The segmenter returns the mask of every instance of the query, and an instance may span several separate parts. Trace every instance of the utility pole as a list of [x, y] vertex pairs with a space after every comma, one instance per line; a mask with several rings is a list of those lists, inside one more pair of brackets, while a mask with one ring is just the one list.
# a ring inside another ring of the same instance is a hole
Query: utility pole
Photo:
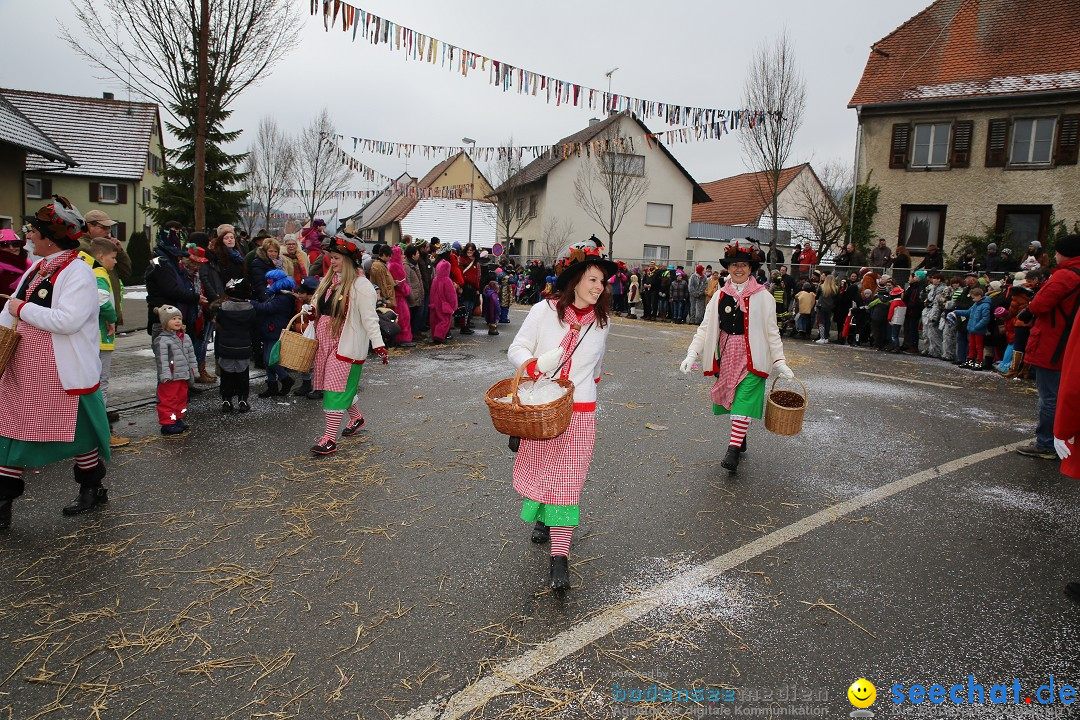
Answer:
[[206, 143], [208, 131], [208, 55], [210, 12], [210, 0], [201, 0], [201, 8], [197, 65], [197, 87], [196, 130], [194, 140], [194, 176], [193, 180], [194, 202], [194, 230], [203, 231], [206, 225], [205, 202]]

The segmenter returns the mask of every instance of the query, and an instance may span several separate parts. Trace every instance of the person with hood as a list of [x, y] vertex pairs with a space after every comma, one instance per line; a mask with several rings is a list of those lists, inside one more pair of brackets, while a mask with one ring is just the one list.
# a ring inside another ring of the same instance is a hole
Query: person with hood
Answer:
[[295, 382], [286, 368], [275, 362], [272, 356], [275, 345], [279, 340], [281, 334], [294, 314], [296, 301], [294, 290], [296, 286], [293, 280], [284, 270], [275, 268], [266, 273], [265, 279], [267, 286], [263, 300], [253, 302], [260, 334], [264, 349], [263, 361], [266, 367], [266, 388], [257, 397], [264, 398], [288, 395]]
[[457, 291], [451, 279], [451, 266], [448, 259], [441, 259], [435, 267], [435, 277], [432, 283], [429, 301], [430, 322], [433, 344], [444, 344], [449, 338], [454, 314], [458, 306]]
[[689, 298], [688, 281], [684, 272], [680, 270], [676, 270], [670, 286], [671, 306], [671, 318], [674, 323], [685, 324], [688, 310]]
[[970, 289], [969, 293], [972, 303], [969, 308], [954, 310], [953, 314], [958, 317], [963, 317], [967, 319], [966, 326], [968, 338], [968, 351], [967, 360], [961, 363], [960, 367], [976, 370], [984, 370], [983, 361], [984, 341], [992, 319], [991, 303], [981, 286], [977, 285]]
[[388, 351], [383, 340], [376, 309], [377, 295], [371, 282], [358, 269], [364, 252], [356, 241], [340, 236], [329, 239], [330, 271], [322, 279], [315, 294], [312, 311], [316, 325], [316, 337], [319, 344], [315, 359], [313, 382], [315, 389], [323, 391], [323, 407], [326, 423], [325, 432], [310, 449], [313, 454], [321, 456], [336, 453], [338, 431], [347, 412], [349, 421], [342, 433], [343, 437], [353, 437], [365, 423], [357, 403], [357, 392], [369, 345], [384, 365], [388, 363]]
[[22, 275], [13, 294], [0, 311], [0, 325], [17, 330], [21, 337], [0, 379], [0, 509], [0, 529], [11, 526], [13, 500], [24, 494], [24, 468], [43, 466], [67, 458], [75, 457], [74, 477], [80, 488], [77, 500], [62, 510], [65, 515], [80, 514], [109, 501], [102, 483], [110, 453], [110, 428], [99, 386], [101, 372], [98, 285], [92, 268], [79, 259], [79, 241], [83, 233], [83, 216], [66, 198], [54, 195], [54, 201], [23, 219], [27, 227], [26, 237], [39, 261]]
[[182, 322], [185, 326], [194, 327], [201, 304], [207, 299], [196, 290], [187, 272], [179, 261], [189, 254], [185, 249], [186, 241], [180, 222], [168, 220], [160, 231], [155, 253], [145, 272], [146, 301], [148, 310], [147, 321], [147, 332], [153, 338], [160, 330], [159, 318], [154, 308], [168, 305], [176, 308], [181, 312]]
[[1019, 271], [1015, 273], [1011, 290], [1010, 301], [1005, 324], [1008, 342], [1013, 345], [1013, 354], [1008, 368], [1004, 370], [1005, 377], [1016, 378], [1023, 372], [1026, 347], [1032, 321], [1024, 321], [1019, 318], [1020, 313], [1026, 308], [1034, 295], [1041, 276], [1041, 270], [1026, 272]]
[[597, 392], [610, 324], [610, 295], [606, 280], [615, 273], [616, 264], [597, 255], [583, 253], [565, 264], [558, 277], [552, 297], [533, 306], [510, 346], [507, 356], [514, 369], [525, 367], [525, 373], [534, 380], [544, 375], [570, 380], [573, 384], [573, 410], [569, 426], [562, 434], [546, 440], [520, 439], [513, 470], [513, 488], [524, 498], [520, 515], [522, 521], [534, 523], [531, 540], [539, 545], [551, 541], [550, 586], [554, 591], [570, 588], [568, 557], [574, 527], [578, 526], [580, 496], [587, 477], [595, 443]]
[[249, 286], [252, 290], [252, 298], [257, 301], [265, 299], [267, 292], [266, 274], [274, 269], [283, 269], [280, 244], [274, 238], [265, 238], [248, 265], [248, 276]]
[[401, 246], [393, 246], [391, 253], [391, 257], [387, 267], [394, 284], [393, 292], [388, 301], [398, 315], [398, 323], [401, 329], [395, 340], [403, 347], [414, 347], [415, 343], [413, 338], [410, 305], [411, 297], [414, 291], [408, 280], [408, 275], [403, 260], [404, 254]]
[[635, 272], [631, 274], [629, 286], [627, 295], [628, 317], [632, 319], [636, 318], [636, 309], [641, 300], [641, 295], [640, 282], [638, 273], [639, 269], [635, 266]]
[[933, 271], [930, 275], [929, 283], [927, 287], [923, 304], [922, 317], [923, 334], [926, 340], [926, 348], [922, 355], [935, 358], [941, 358], [943, 350], [943, 337], [940, 323], [949, 287], [944, 282], [940, 271]]
[[736, 242], [729, 246], [721, 262], [729, 273], [729, 279], [711, 301], [680, 366], [682, 372], [688, 375], [699, 360], [705, 376], [716, 376], [711, 393], [713, 415], [731, 414], [731, 428], [729, 440], [721, 465], [731, 473], [737, 472], [741, 454], [747, 450], [746, 437], [752, 418], [762, 418], [767, 377], [774, 372], [787, 379], [794, 379], [794, 374], [786, 364], [783, 346], [777, 326], [774, 297], [751, 276], [759, 264], [758, 256]]
[[15, 291], [22, 276], [30, 266], [29, 258], [23, 241], [17, 237], [14, 231], [10, 229], [1, 229], [0, 234], [0, 293], [10, 295]]
[[708, 282], [704, 274], [705, 267], [699, 264], [695, 268], [694, 273], [690, 275], [688, 282], [688, 289], [690, 306], [689, 309], [689, 323], [697, 325], [703, 320], [706, 301], [706, 294]]
[[1033, 442], [1017, 448], [1017, 452], [1026, 456], [1050, 459], [1055, 458], [1053, 427], [1065, 348], [1074, 325], [1080, 298], [1080, 235], [1073, 234], [1059, 239], [1055, 244], [1056, 269], [1037, 291], [1025, 310], [1018, 315], [1019, 320], [1034, 319], [1027, 342], [1025, 360], [1034, 370], [1038, 395], [1038, 421]]
[[324, 230], [326, 224], [324, 220], [320, 218], [315, 218], [312, 222], [311, 226], [301, 230], [300, 235], [303, 250], [309, 254], [309, 261], [314, 261], [322, 252], [322, 246], [325, 235]]

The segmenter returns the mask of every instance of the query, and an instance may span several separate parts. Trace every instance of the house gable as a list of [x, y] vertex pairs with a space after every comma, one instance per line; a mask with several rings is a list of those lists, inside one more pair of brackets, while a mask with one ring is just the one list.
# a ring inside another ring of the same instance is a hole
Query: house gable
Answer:
[[[751, 225], [756, 223], [766, 210], [771, 196], [767, 172], [756, 172], [742, 174], [703, 184], [703, 189], [713, 199], [709, 202], [697, 204], [692, 209], [692, 221], [725, 225]], [[793, 167], [782, 169], [780, 176], [779, 189], [781, 195], [802, 171], [810, 166], [807, 162]]]

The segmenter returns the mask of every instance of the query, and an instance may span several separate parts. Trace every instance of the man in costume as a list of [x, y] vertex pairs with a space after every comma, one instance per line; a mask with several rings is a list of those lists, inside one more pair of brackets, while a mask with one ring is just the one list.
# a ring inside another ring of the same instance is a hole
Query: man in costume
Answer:
[[0, 325], [16, 328], [21, 338], [0, 380], [0, 475], [0, 527], [10, 527], [13, 500], [24, 492], [23, 468], [41, 466], [74, 456], [74, 476], [81, 489], [74, 503], [62, 509], [65, 515], [79, 514], [107, 502], [107, 491], [101, 484], [107, 470], [102, 462], [109, 459], [110, 430], [99, 386], [100, 371], [97, 282], [93, 270], [77, 257], [84, 219], [66, 199], [55, 195], [55, 202], [24, 218], [27, 237], [33, 244], [34, 252], [41, 260], [25, 272], [14, 295], [0, 312]]
[[721, 263], [729, 272], [729, 278], [707, 305], [704, 317], [679, 368], [687, 375], [700, 358], [705, 375], [717, 377], [711, 392], [714, 415], [731, 414], [731, 431], [729, 445], [721, 465], [732, 473], [737, 471], [741, 453], [747, 450], [746, 436], [752, 418], [762, 418], [766, 379], [771, 371], [789, 379], [795, 376], [785, 362], [783, 347], [776, 323], [775, 299], [752, 275], [759, 267], [758, 255], [750, 247], [736, 243], [729, 246]]

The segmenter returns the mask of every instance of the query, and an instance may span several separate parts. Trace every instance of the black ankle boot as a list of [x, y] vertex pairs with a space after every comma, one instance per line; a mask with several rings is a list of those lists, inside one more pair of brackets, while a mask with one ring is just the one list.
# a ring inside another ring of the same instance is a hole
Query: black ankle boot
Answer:
[[10, 528], [12, 516], [12, 499], [0, 499], [0, 529]]
[[550, 532], [549, 527], [545, 525], [542, 521], [537, 520], [531, 534], [531, 542], [538, 544], [545, 544], [549, 542], [550, 538]]
[[63, 508], [63, 514], [68, 516], [75, 515], [85, 512], [97, 506], [108, 502], [107, 489], [97, 486], [83, 485], [80, 489], [80, 493], [72, 505], [67, 506]]
[[265, 390], [257, 395], [260, 398], [268, 398], [276, 396], [280, 394], [278, 381], [267, 381]]
[[741, 455], [739, 447], [729, 445], [726, 453], [720, 465], [731, 473], [735, 473], [737, 470]]
[[744, 435], [741, 445], [739, 449], [740, 453], [745, 453], [747, 450], [748, 446], [746, 437]]
[[309, 379], [303, 381], [297, 389], [293, 391], [293, 396], [304, 396], [312, 391], [312, 387], [311, 380]]
[[551, 556], [550, 570], [551, 588], [554, 590], [564, 590], [570, 588], [570, 583], [568, 569], [568, 556]]
[[281, 396], [287, 396], [294, 385], [295, 381], [292, 377], [287, 376], [280, 382], [280, 389], [277, 394]]

